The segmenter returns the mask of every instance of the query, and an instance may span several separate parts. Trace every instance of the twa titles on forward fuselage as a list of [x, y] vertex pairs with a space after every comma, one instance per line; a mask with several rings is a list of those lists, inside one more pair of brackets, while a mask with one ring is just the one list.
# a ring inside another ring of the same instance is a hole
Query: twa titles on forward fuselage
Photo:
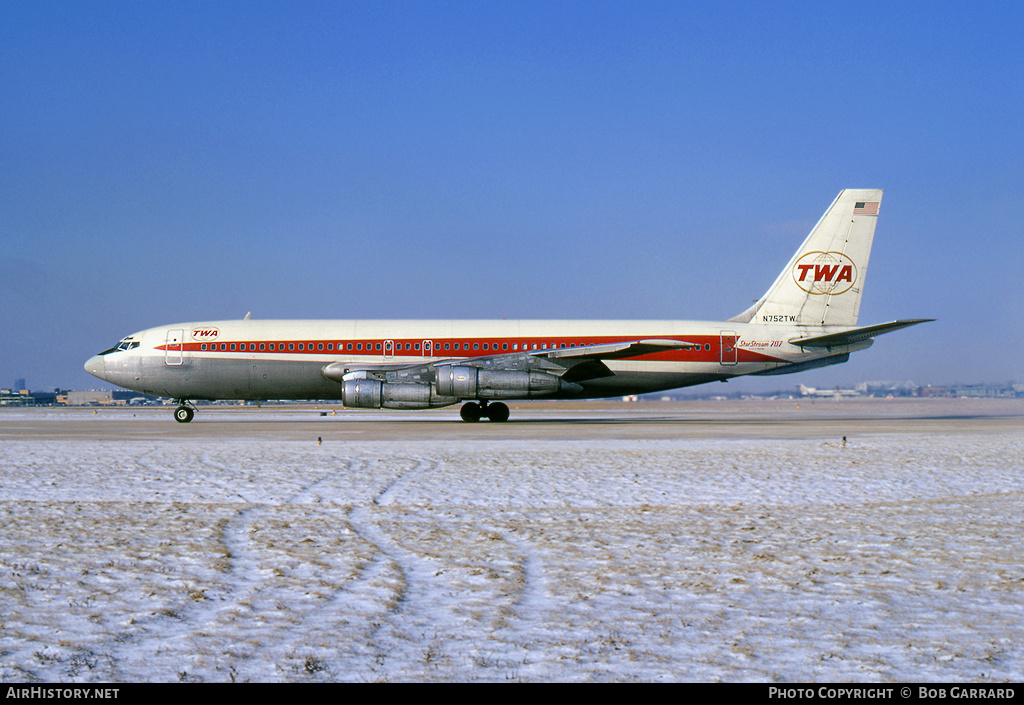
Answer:
[[462, 419], [506, 421], [510, 411], [504, 401], [526, 399], [578, 399], [631, 395], [683, 387], [745, 375], [785, 374], [845, 362], [852, 352], [869, 347], [875, 336], [930, 319], [903, 320], [857, 328], [859, 306], [882, 190], [846, 190], [840, 193], [765, 295], [747, 311], [727, 321], [421, 321], [415, 320], [275, 321], [246, 320], [184, 323], [152, 328], [129, 336], [85, 363], [88, 373], [131, 390], [178, 399], [175, 419], [186, 423], [193, 418], [192, 400], [239, 399], [337, 400], [353, 408], [425, 409], [463, 403]]

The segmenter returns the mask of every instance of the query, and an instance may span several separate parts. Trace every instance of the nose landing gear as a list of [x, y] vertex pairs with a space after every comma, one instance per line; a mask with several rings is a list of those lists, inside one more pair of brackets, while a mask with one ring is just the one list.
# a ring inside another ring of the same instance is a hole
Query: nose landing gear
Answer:
[[174, 414], [175, 420], [180, 423], [187, 423], [191, 422], [194, 416], [194, 411], [193, 407], [186, 405], [188, 404], [187, 400], [179, 400], [179, 406], [175, 409]]
[[485, 400], [478, 402], [468, 402], [460, 409], [460, 415], [463, 420], [471, 423], [478, 422], [481, 418], [485, 417], [494, 422], [504, 422], [508, 420], [510, 413], [509, 407], [505, 404], [501, 402], [490, 403]]

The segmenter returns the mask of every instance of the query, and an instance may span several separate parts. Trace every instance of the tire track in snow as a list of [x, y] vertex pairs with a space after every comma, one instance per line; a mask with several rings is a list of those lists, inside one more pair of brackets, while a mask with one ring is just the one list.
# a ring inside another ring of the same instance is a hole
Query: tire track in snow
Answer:
[[[442, 515], [437, 510], [416, 505], [401, 506], [402, 491], [443, 466], [441, 461], [429, 458], [411, 458], [417, 465], [382, 487], [369, 504], [353, 506], [348, 514], [350, 523], [362, 538], [376, 547], [382, 559], [388, 561], [399, 571], [401, 590], [396, 591], [391, 608], [367, 634], [367, 641], [375, 655], [370, 678], [389, 680], [397, 674], [407, 679], [441, 678], [467, 661], [491, 658], [481, 654], [480, 645], [499, 625], [502, 617], [493, 611], [494, 602], [508, 600], [501, 590], [505, 583], [489, 562], [461, 552], [467, 535], [464, 523]], [[469, 524], [470, 542], [478, 546], [495, 536], [473, 521]], [[532, 575], [532, 566], [525, 571]]]
[[[340, 472], [351, 472], [365, 461], [335, 458], [342, 466], [301, 487], [289, 497], [273, 502], [256, 500], [239, 491], [236, 486], [222, 483], [207, 474], [206, 482], [221, 489], [245, 503], [234, 515], [220, 520], [217, 541], [225, 556], [221, 584], [189, 589], [191, 599], [183, 598], [167, 604], [146, 619], [133, 622], [134, 634], [115, 635], [106, 646], [106, 650], [114, 652], [115, 662], [132, 662], [161, 663], [153, 671], [168, 674], [181, 672], [182, 654], [194, 653], [196, 638], [229, 641], [239, 639], [239, 631], [264, 629], [260, 625], [248, 626], [251, 618], [256, 616], [261, 595], [271, 596], [282, 588], [275, 585], [274, 572], [262, 549], [255, 544], [253, 537], [259, 530], [257, 523], [264, 513], [272, 507], [307, 504], [322, 499], [316, 489]], [[153, 449], [136, 459], [137, 466], [158, 474], [164, 470], [161, 464], [148, 458], [159, 449]], [[199, 457], [200, 465], [224, 474], [230, 468], [213, 460], [208, 452]], [[344, 520], [344, 512], [331, 515], [330, 520]], [[230, 626], [230, 622], [242, 620], [241, 626]], [[257, 674], [252, 677], [271, 676], [275, 674]], [[289, 614], [295, 611], [295, 605], [290, 605]]]
[[375, 548], [380, 560], [374, 559], [375, 574], [384, 571], [383, 564], [389, 564], [397, 573], [398, 588], [389, 603], [387, 612], [376, 622], [372, 624], [366, 635], [367, 643], [373, 652], [373, 664], [369, 669], [379, 678], [385, 678], [393, 651], [385, 645], [397, 641], [407, 643], [414, 641], [402, 637], [400, 633], [404, 615], [410, 610], [411, 596], [427, 592], [426, 587], [429, 583], [429, 573], [436, 572], [422, 565], [423, 559], [403, 548], [379, 525], [381, 521], [371, 507], [384, 507], [393, 504], [397, 490], [410, 484], [415, 477], [440, 465], [438, 461], [410, 458], [417, 463], [411, 470], [401, 474], [385, 485], [371, 498], [370, 506], [352, 506], [347, 515], [349, 523], [360, 537]]
[[[300, 490], [287, 501], [291, 505], [310, 505], [328, 521], [343, 521], [356, 537], [371, 548], [372, 556], [358, 565], [355, 574], [316, 607], [299, 616], [299, 621], [289, 630], [291, 635], [275, 640], [280, 652], [297, 660], [306, 671], [325, 670], [328, 676], [342, 674], [350, 679], [352, 674], [371, 674], [378, 670], [386, 657], [373, 644], [373, 636], [388, 617], [404, 599], [408, 585], [403, 565], [389, 552], [387, 538], [352, 517], [359, 512], [359, 505], [341, 502], [324, 490], [339, 473], [332, 473]], [[349, 474], [370, 472], [378, 461], [363, 459], [344, 461], [350, 463], [346, 469]], [[311, 635], [318, 632], [329, 634], [331, 648], [311, 644]], [[374, 503], [407, 472], [372, 494], [369, 502]], [[345, 650], [341, 653], [335, 645], [345, 643]]]
[[[329, 487], [336, 478], [372, 473], [379, 460], [338, 458], [331, 456], [343, 468], [337, 469], [302, 487], [278, 503], [282, 506], [306, 505], [329, 522], [343, 521], [358, 539], [370, 547], [374, 557], [357, 565], [356, 574], [313, 606], [289, 605], [289, 623], [286, 633], [279, 633], [274, 645], [281, 660], [304, 661], [306, 670], [323, 668], [328, 674], [340, 671], [335, 661], [340, 656], [336, 646], [328, 651], [311, 644], [311, 634], [329, 632], [333, 643], [341, 641], [347, 644], [341, 669], [344, 673], [378, 674], [388, 655], [376, 642], [375, 636], [409, 600], [410, 573], [415, 571], [415, 555], [402, 549], [368, 514], [367, 507], [390, 504], [397, 489], [410, 483], [418, 473], [436, 467], [437, 462], [403, 458], [387, 458], [392, 462], [414, 462], [414, 466], [373, 489], [366, 504], [339, 501]], [[235, 576], [232, 601], [237, 607], [253, 605], [263, 592], [270, 593], [280, 590], [260, 575], [261, 551], [254, 543], [255, 525], [261, 513], [270, 505], [264, 501], [243, 509], [222, 528], [222, 542], [231, 556], [231, 573]], [[214, 614], [208, 624], [212, 627], [219, 615]], [[302, 664], [294, 663], [293, 667], [300, 669]]]
[[494, 534], [511, 547], [517, 556], [513, 569], [519, 575], [512, 583], [519, 586], [517, 593], [510, 596], [510, 603], [507, 607], [496, 610], [501, 621], [488, 636], [494, 655], [490, 660], [496, 676], [508, 678], [508, 674], [518, 674], [530, 655], [532, 646], [537, 637], [536, 630], [546, 625], [549, 612], [559, 608], [549, 595], [544, 558], [535, 545], [517, 535], [515, 527], [480, 524], [481, 528]]
[[[442, 461], [419, 457], [414, 467], [381, 488], [368, 505], [352, 506], [347, 517], [356, 531], [400, 571], [402, 590], [396, 592], [392, 608], [367, 636], [376, 655], [371, 669], [375, 677], [389, 679], [392, 672], [411, 679], [444, 677], [443, 665], [472, 661], [498, 679], [516, 672], [528, 654], [532, 631], [553, 606], [546, 585], [544, 562], [537, 547], [516, 535], [514, 528], [493, 526], [472, 516], [467, 523], [422, 506], [401, 507], [401, 493], [425, 475], [441, 469]], [[385, 526], [394, 521], [398, 530], [417, 532], [404, 540]], [[503, 559], [510, 552], [514, 557]]]
[[[379, 459], [330, 457], [326, 470], [317, 466], [318, 476], [283, 497], [257, 497], [241, 483], [218, 480], [237, 471], [211, 451], [198, 457], [208, 487], [218, 487], [217, 500], [202, 492], [184, 502], [188, 512], [197, 504], [220, 506], [215, 548], [224, 552], [223, 567], [213, 582], [197, 585], [198, 596], [189, 599], [179, 587], [148, 617], [108, 644], [116, 661], [131, 669], [141, 663], [165, 678], [186, 675], [189, 663], [217, 661], [222, 653], [239, 660], [238, 643], [263, 641], [272, 632], [272, 648], [261, 647], [258, 666], [254, 655], [230, 676], [256, 680], [309, 675], [310, 664], [325, 671], [325, 677], [380, 679], [421, 671], [433, 653], [444, 652], [454, 637], [463, 641], [462, 658], [466, 658], [468, 638], [452, 629], [453, 620], [465, 618], [464, 598], [508, 600], [518, 623], [542, 599], [535, 553], [504, 531], [496, 531], [524, 557], [519, 562], [524, 588], [517, 595], [495, 594], [482, 578], [467, 589], [464, 570], [452, 580], [452, 558], [431, 557], [436, 536], [447, 531], [436, 526], [449, 520], [421, 507], [423, 521], [407, 521], [408, 512], [401, 505], [403, 492], [442, 464], [435, 459], [390, 457]], [[296, 574], [280, 574], [308, 557], [308, 552], [270, 548], [284, 540], [279, 533], [261, 534], [297, 517], [313, 526], [323, 521], [352, 534], [369, 558], [348, 565], [325, 558], [323, 569], [314, 600], [296, 584]], [[157, 478], [167, 471], [153, 449], [142, 464]], [[494, 617], [483, 617], [479, 629], [495, 629]], [[350, 500], [353, 477], [363, 490]], [[469, 526], [472, 534], [484, 529], [474, 520]], [[421, 545], [423, 527], [434, 533]], [[244, 503], [223, 515], [236, 498]], [[453, 525], [451, 533], [464, 532], [466, 527]], [[260, 495], [264, 484], [252, 488]], [[469, 567], [484, 565], [474, 559]]]
[[[440, 465], [439, 461], [427, 459], [407, 459], [416, 461], [416, 465], [409, 471], [401, 474], [381, 489], [373, 498], [372, 503], [379, 506], [386, 506], [395, 502], [394, 497], [399, 490], [411, 484], [417, 476], [426, 472], [436, 470]], [[403, 458], [397, 458], [397, 460], [408, 460]]]

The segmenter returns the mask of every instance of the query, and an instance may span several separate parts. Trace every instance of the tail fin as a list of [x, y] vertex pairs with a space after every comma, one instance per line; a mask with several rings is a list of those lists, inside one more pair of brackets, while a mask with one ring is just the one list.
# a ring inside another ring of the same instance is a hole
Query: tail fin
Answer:
[[856, 325], [865, 276], [883, 192], [879, 189], [846, 189], [839, 194], [765, 295], [748, 310], [731, 320], [740, 322], [851, 326]]

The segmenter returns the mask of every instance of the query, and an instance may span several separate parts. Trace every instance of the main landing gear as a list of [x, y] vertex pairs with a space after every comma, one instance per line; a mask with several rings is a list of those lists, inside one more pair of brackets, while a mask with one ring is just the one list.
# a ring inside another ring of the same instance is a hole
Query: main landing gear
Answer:
[[508, 420], [510, 412], [509, 407], [505, 404], [501, 402], [490, 403], [485, 400], [480, 402], [471, 402], [467, 403], [461, 408], [460, 413], [461, 418], [467, 422], [478, 422], [481, 418], [485, 417], [494, 422], [504, 422]]
[[194, 416], [194, 408], [188, 405], [188, 400], [180, 400], [179, 405], [174, 412], [174, 417], [177, 422], [182, 423], [187, 423], [191, 422]]

